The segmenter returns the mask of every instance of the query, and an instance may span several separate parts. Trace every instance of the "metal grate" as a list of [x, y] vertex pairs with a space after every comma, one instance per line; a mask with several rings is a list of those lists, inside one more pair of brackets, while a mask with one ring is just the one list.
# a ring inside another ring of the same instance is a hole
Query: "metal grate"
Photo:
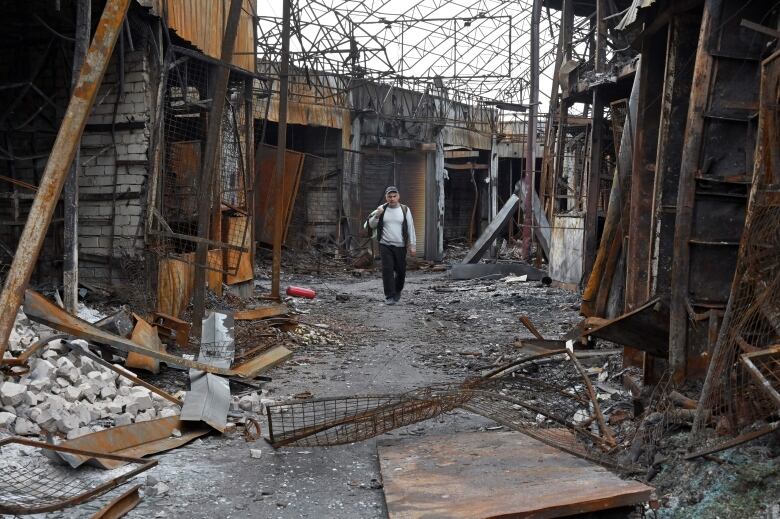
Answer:
[[[82, 503], [115, 488], [136, 475], [155, 466], [158, 461], [139, 459], [67, 448], [21, 438], [12, 437], [0, 440], [0, 514], [28, 514], [52, 511]], [[94, 458], [124, 461], [129, 464], [109, 472], [85, 466], [76, 470], [40, 455], [40, 451], [59, 451], [88, 456]], [[12, 445], [21, 445], [38, 448], [38, 454], [14, 455]]]
[[[159, 195], [152, 213], [152, 232], [157, 238], [153, 251], [161, 256], [172, 257], [185, 263], [194, 264], [197, 245], [199, 208], [202, 197], [210, 197], [211, 227], [209, 249], [225, 251], [223, 254], [209, 254], [205, 268], [233, 275], [237, 273], [242, 256], [249, 253], [250, 229], [248, 223], [250, 178], [247, 174], [248, 155], [252, 146], [247, 142], [248, 126], [252, 122], [249, 114], [251, 103], [245, 98], [246, 78], [231, 72], [223, 117], [216, 171], [213, 186], [202, 186], [202, 151], [205, 144], [208, 117], [211, 101], [209, 97], [211, 71], [214, 66], [205, 60], [171, 49], [166, 60], [162, 109], [162, 161], [158, 184]], [[245, 219], [227, 218], [237, 215]]]
[[305, 446], [328, 446], [362, 441], [400, 427], [426, 420], [460, 407], [488, 418], [566, 451], [611, 466], [618, 464], [613, 454], [616, 443], [612, 433], [606, 426], [587, 374], [571, 352], [563, 350], [524, 358], [503, 366], [480, 379], [469, 379], [460, 384], [441, 384], [428, 386], [397, 395], [374, 395], [328, 398], [298, 402], [286, 402], [267, 406], [270, 439], [274, 448], [288, 445]]

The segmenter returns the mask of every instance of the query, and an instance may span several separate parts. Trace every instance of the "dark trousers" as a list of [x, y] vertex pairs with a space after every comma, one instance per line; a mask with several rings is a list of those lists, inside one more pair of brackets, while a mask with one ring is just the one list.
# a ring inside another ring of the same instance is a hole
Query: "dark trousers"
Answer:
[[406, 267], [406, 248], [380, 244], [379, 246], [382, 265], [382, 273], [384, 290], [384, 294], [386, 298], [394, 297], [400, 294], [404, 286]]

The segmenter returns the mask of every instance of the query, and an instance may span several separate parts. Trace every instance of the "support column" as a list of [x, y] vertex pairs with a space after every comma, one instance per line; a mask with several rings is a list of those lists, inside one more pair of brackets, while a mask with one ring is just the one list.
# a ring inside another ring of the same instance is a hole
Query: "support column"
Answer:
[[[64, 209], [64, 242], [63, 275], [63, 297], [66, 311], [76, 315], [78, 310], [78, 287], [79, 283], [78, 264], [78, 179], [80, 156], [80, 139], [64, 187], [63, 201]], [[91, 0], [78, 0], [76, 7], [76, 22], [74, 52], [72, 68], [71, 93], [75, 90], [80, 71], [89, 48], [91, 32]]]
[[523, 202], [524, 220], [522, 256], [528, 262], [531, 258], [531, 244], [533, 233], [533, 198], [535, 187], [535, 153], [538, 104], [539, 74], [539, 32], [542, 4], [542, 0], [534, 0], [531, 16], [531, 28], [530, 83], [530, 105], [528, 123], [526, 130], [527, 147], [525, 157], [525, 198]]

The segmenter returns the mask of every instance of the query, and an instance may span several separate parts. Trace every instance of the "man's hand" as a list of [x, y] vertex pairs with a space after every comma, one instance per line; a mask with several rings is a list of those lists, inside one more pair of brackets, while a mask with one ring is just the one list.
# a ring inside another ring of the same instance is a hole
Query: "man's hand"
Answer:
[[375, 217], [377, 218], [381, 216], [383, 214], [384, 210], [384, 204], [383, 204], [379, 206], [378, 206], [376, 210]]
[[414, 246], [410, 246], [409, 248], [409, 252], [412, 257], [415, 257], [416, 255], [416, 247]]

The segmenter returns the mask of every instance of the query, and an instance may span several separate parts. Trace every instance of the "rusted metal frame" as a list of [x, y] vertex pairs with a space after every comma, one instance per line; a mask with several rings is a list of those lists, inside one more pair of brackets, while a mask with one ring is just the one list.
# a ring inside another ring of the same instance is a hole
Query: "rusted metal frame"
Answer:
[[[511, 380], [514, 381], [526, 382], [531, 385], [545, 389], [547, 389], [564, 397], [573, 399], [581, 404], [586, 405], [590, 402], [590, 399], [583, 397], [578, 394], [571, 394], [554, 385], [548, 383], [543, 380], [512, 372], [511, 375], [512, 376]], [[486, 381], [497, 380], [501, 380], [502, 378], [497, 377], [490, 379], [483, 379]]]
[[689, 460], [698, 457], [722, 451], [761, 437], [776, 431], [780, 430], [780, 422], [774, 422], [757, 430], [742, 435], [722, 443], [685, 455], [684, 459]]
[[[285, 188], [286, 182], [285, 168], [286, 150], [287, 145], [286, 138], [289, 78], [290, 44], [290, 36], [291, 0], [283, 0], [282, 47], [279, 82], [278, 135], [276, 166], [274, 182], [274, 187], [279, 196], [287, 192]], [[280, 299], [281, 254], [285, 231], [284, 227], [285, 219], [284, 208], [285, 204], [277, 203], [275, 208], [274, 221], [271, 298]]]
[[599, 405], [596, 391], [595, 391], [588, 375], [579, 360], [573, 352], [567, 349], [567, 354], [580, 373], [585, 384], [593, 405], [593, 411], [601, 431], [606, 438], [607, 443], [613, 448], [617, 445], [614, 435], [607, 425]]
[[163, 167], [163, 152], [165, 144], [164, 137], [164, 118], [166, 87], [169, 70], [167, 56], [171, 56], [170, 49], [167, 54], [163, 49], [163, 24], [161, 19], [158, 23], [158, 34], [151, 37], [157, 41], [158, 51], [157, 56], [160, 69], [160, 75], [157, 86], [154, 113], [152, 114], [153, 122], [150, 136], [152, 149], [150, 163], [150, 171], [147, 208], [147, 216], [145, 230], [145, 242], [149, 240], [157, 216], [161, 217], [156, 207], [158, 197], [161, 197], [161, 191], [163, 187], [159, 181], [161, 168]]
[[669, 366], [674, 381], [678, 383], [684, 381], [687, 361], [687, 341], [688, 323], [686, 305], [688, 301], [690, 270], [690, 250], [688, 242], [692, 235], [693, 214], [695, 191], [695, 177], [699, 163], [705, 122], [703, 115], [707, 109], [712, 78], [714, 61], [709, 52], [711, 34], [714, 30], [715, 18], [721, 10], [723, 0], [706, 0], [702, 17], [687, 119], [680, 169], [674, 241], [673, 246], [674, 251], [671, 280], [670, 322]]
[[[77, 314], [78, 306], [78, 208], [79, 204], [78, 195], [78, 179], [80, 152], [80, 140], [71, 167], [63, 188], [64, 230], [63, 289], [65, 307], [70, 313]], [[74, 89], [90, 43], [91, 27], [91, 0], [77, 0], [76, 5], [76, 25], [71, 87]]]
[[152, 459], [143, 459], [71, 448], [32, 440], [25, 438], [13, 436], [0, 440], [0, 448], [9, 444], [19, 444], [42, 449], [95, 458], [107, 459], [140, 465], [140, 466], [103, 483], [91, 490], [77, 496], [63, 500], [57, 504], [31, 508], [0, 504], [0, 513], [17, 514], [28, 514], [54, 511], [84, 503], [117, 487], [139, 474], [156, 466], [159, 461]]
[[[611, 451], [614, 447], [614, 439], [612, 444], [589, 430], [585, 426], [568, 421], [564, 418], [551, 413], [549, 409], [545, 409], [530, 403], [526, 401], [517, 399], [510, 396], [497, 393], [478, 390], [471, 390], [472, 398], [481, 396], [490, 399], [496, 399], [506, 401], [542, 415], [565, 427], [570, 428], [593, 441], [602, 451], [607, 452]], [[471, 407], [468, 402], [464, 403], [460, 407], [479, 414], [475, 407]], [[522, 432], [529, 430], [537, 430], [533, 427], [524, 427]], [[513, 429], [517, 429], [516, 423], [514, 426], [508, 426]]]
[[520, 322], [538, 339], [544, 340], [544, 338], [538, 330], [531, 321], [527, 315], [520, 315], [519, 318]]
[[506, 372], [511, 373], [511, 369], [530, 362], [564, 354], [568, 351], [565, 349], [561, 349], [523, 357], [516, 360], [498, 367], [495, 369], [483, 375], [481, 378], [486, 379], [496, 378]]
[[629, 312], [643, 304], [650, 298], [649, 289], [650, 254], [654, 227], [650, 213], [653, 199], [653, 189], [655, 178], [655, 167], [661, 112], [661, 105], [658, 101], [658, 93], [663, 87], [666, 38], [656, 35], [643, 40], [641, 57], [643, 71], [637, 110], [637, 128], [634, 141], [632, 167], [630, 219], [628, 249], [626, 253], [626, 273], [625, 311]]
[[541, 181], [540, 186], [541, 191], [540, 196], [543, 211], [547, 216], [549, 221], [552, 221], [555, 198], [555, 151], [557, 148], [557, 138], [563, 138], [556, 128], [553, 122], [558, 111], [560, 102], [559, 89], [559, 77], [558, 72], [563, 61], [564, 48], [564, 32], [562, 27], [559, 31], [559, 38], [550, 93], [550, 102], [547, 119]]
[[141, 488], [142, 484], [137, 484], [113, 499], [91, 517], [90, 519], [118, 519], [122, 517], [137, 506], [140, 501], [139, 489]]
[[605, 72], [606, 60], [607, 34], [607, 26], [605, 18], [607, 14], [607, 0], [596, 0], [595, 45], [595, 72], [600, 73]]
[[740, 359], [756, 382], [772, 399], [780, 410], [780, 393], [771, 384], [760, 370], [756, 366], [753, 361], [754, 358], [765, 357], [780, 354], [780, 346], [776, 346], [771, 348], [765, 349], [752, 353], [745, 353], [740, 356]]
[[603, 95], [600, 88], [597, 86], [593, 88], [592, 106], [593, 110], [590, 140], [590, 145], [588, 166], [586, 203], [584, 225], [583, 262], [582, 279], [587, 280], [591, 272], [596, 259], [598, 244], [598, 206], [600, 190], [600, 179], [602, 166], [604, 133], [604, 110]]
[[95, 362], [125, 378], [129, 379], [136, 384], [144, 387], [163, 398], [177, 405], [183, 405], [183, 401], [167, 392], [137, 377], [127, 370], [121, 369], [108, 362], [101, 357], [96, 355], [84, 348], [76, 347], [69, 345], [70, 349], [78, 355], [84, 356], [89, 358]]
[[626, 203], [630, 198], [634, 129], [636, 125], [638, 104], [642, 72], [641, 58], [636, 67], [634, 79], [628, 103], [618, 154], [616, 168], [608, 204], [601, 240], [587, 284], [583, 291], [581, 314], [588, 316], [604, 316], [611, 283], [622, 247], [624, 224], [624, 218], [631, 206]]
[[24, 291], [34, 269], [52, 216], [56, 206], [82, 133], [122, 26], [123, 21], [131, 0], [108, 0], [96, 31], [53, 147], [20, 240], [0, 298], [0, 359], [2, 359], [18, 309], [24, 296]]
[[[247, 252], [249, 248], [242, 246], [213, 240], [196, 236], [182, 234], [170, 231], [153, 231], [149, 234], [156, 235], [166, 236], [187, 241], [193, 242], [197, 244], [201, 244], [210, 245], [219, 248], [239, 251], [240, 252]], [[202, 263], [198, 263], [201, 265], [207, 265], [206, 260]]]
[[[215, 83], [212, 95], [212, 103], [209, 111], [207, 132], [201, 172], [201, 185], [207, 192], [200, 195], [198, 207], [198, 238], [209, 239], [209, 229], [211, 221], [212, 187], [217, 161], [217, 154], [222, 134], [222, 117], [225, 105], [230, 73], [230, 69], [224, 66], [232, 61], [237, 31], [243, 0], [231, 0], [224, 33], [222, 35], [221, 63], [215, 69]], [[192, 319], [197, 323], [204, 317], [206, 270], [208, 250], [207, 243], [199, 242], [196, 251]], [[200, 326], [195, 326], [192, 330], [195, 336], [200, 337]], [[217, 204], [213, 211], [222, 212]]]
[[537, 119], [539, 92], [539, 46], [542, 0], [533, 0], [531, 16], [530, 43], [531, 50], [530, 57], [530, 104], [528, 122], [526, 126], [526, 137], [525, 176], [523, 180], [525, 187], [525, 195], [523, 205], [523, 214], [524, 218], [522, 256], [527, 261], [531, 260], [531, 244], [534, 233], [533, 203], [535, 191], [536, 159], [536, 141]]
[[[254, 80], [251, 77], [244, 80], [245, 138], [245, 144], [244, 148], [245, 160], [245, 202], [247, 209], [247, 219], [246, 224], [249, 228], [249, 258], [251, 266], [255, 266], [255, 242], [256, 230], [253, 218], [249, 217], [250, 214], [254, 214], [254, 200], [253, 193], [256, 188], [254, 175], [255, 167], [254, 141], [255, 137], [254, 128], [254, 115], [253, 111], [254, 101], [253, 84]], [[254, 29], [256, 30], [256, 24], [253, 24]]]

